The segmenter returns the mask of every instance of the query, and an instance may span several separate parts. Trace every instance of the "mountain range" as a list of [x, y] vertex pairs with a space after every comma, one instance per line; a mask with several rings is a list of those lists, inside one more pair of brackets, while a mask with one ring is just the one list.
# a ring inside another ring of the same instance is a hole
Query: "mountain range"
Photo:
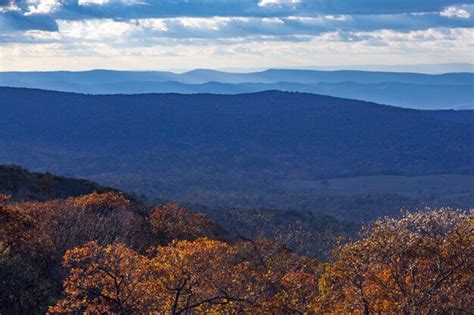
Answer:
[[200, 69], [182, 73], [152, 71], [142, 72], [99, 70], [80, 72], [0, 72], [0, 86], [36, 88], [59, 91], [93, 94], [131, 94], [154, 93], [174, 93], [193, 94], [198, 93], [231, 94], [247, 93], [274, 90], [312, 93], [356, 99], [415, 109], [474, 109], [473, 87], [474, 83], [474, 73], [451, 73], [434, 75], [430, 74], [390, 72], [349, 71], [328, 71], [277, 69], [248, 73], [235, 73], [211, 70]]
[[[459, 206], [472, 204], [474, 192], [474, 111], [420, 111], [314, 94], [273, 91], [233, 95], [196, 94], [89, 95], [17, 88], [0, 88], [0, 163], [21, 165], [29, 168], [95, 180], [103, 184], [156, 198], [223, 207], [258, 207], [312, 209], [320, 207], [322, 212], [339, 211], [338, 218], [349, 218], [347, 209], [371, 209], [375, 205], [384, 208], [383, 199], [392, 212], [407, 204], [417, 206], [427, 201], [450, 206], [454, 197]], [[352, 218], [367, 219], [375, 215], [352, 214]], [[358, 194], [357, 201], [349, 199]]]

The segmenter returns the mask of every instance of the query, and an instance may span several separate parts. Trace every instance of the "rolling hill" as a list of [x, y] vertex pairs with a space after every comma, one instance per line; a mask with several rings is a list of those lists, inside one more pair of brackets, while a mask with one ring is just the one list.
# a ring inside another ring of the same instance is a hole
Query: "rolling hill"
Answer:
[[[449, 205], [450, 196], [461, 194], [468, 205], [474, 197], [472, 190], [449, 189], [451, 182], [460, 179], [455, 176], [431, 179], [443, 180], [447, 188], [415, 183], [404, 177], [452, 174], [464, 174], [468, 182], [474, 178], [474, 136], [473, 111], [424, 111], [405, 109], [346, 99], [310, 94], [272, 91], [234, 95], [189, 95], [171, 94], [109, 95], [99, 96], [26, 89], [0, 88], [0, 143], [3, 149], [0, 153], [0, 163], [17, 164], [37, 170], [46, 170], [60, 174], [78, 176], [151, 197], [216, 206], [287, 208], [318, 208], [317, 202], [328, 192], [323, 189], [313, 189], [315, 184], [301, 186], [298, 181], [312, 181], [365, 176], [398, 175], [397, 188], [393, 194], [371, 189], [344, 192], [345, 196], [361, 194], [371, 200], [360, 208], [370, 209], [373, 200], [397, 195], [395, 205], [420, 205], [424, 201], [444, 199]], [[420, 188], [416, 196], [404, 196], [402, 187], [409, 184]], [[347, 218], [347, 212], [338, 216]], [[324, 212], [331, 211], [322, 205]], [[338, 199], [331, 195], [328, 200]]]

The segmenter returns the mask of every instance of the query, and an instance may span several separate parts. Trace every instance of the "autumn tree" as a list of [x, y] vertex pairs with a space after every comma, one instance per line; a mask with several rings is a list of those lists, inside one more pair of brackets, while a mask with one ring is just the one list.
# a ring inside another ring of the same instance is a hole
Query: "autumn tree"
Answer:
[[152, 230], [154, 238], [159, 244], [167, 244], [174, 240], [194, 240], [201, 237], [206, 237], [214, 239], [220, 239], [225, 238], [225, 231], [210, 220], [206, 219], [203, 214], [191, 212], [179, 205], [170, 203], [171, 204], [160, 205], [156, 206], [150, 213], [149, 220]]
[[146, 309], [148, 293], [148, 289], [144, 283], [150, 279], [148, 259], [122, 244], [118, 244], [102, 246], [95, 242], [90, 242], [81, 247], [68, 250], [64, 257], [64, 267], [69, 268], [70, 272], [64, 283], [64, 294], [68, 297], [60, 301], [48, 311], [55, 313], [85, 312], [90, 313], [116, 313], [127, 314]]
[[234, 246], [237, 257], [240, 263], [239, 267], [247, 270], [234, 276], [241, 277], [237, 282], [246, 284], [239, 289], [247, 292], [246, 299], [251, 302], [252, 307], [244, 311], [251, 312], [280, 313], [302, 314], [309, 312], [314, 308], [314, 301], [318, 294], [317, 284], [322, 270], [321, 265], [316, 259], [299, 255], [289, 249], [284, 245], [263, 239], [250, 239], [244, 238]]
[[333, 264], [328, 264], [325, 273], [320, 282], [321, 295], [319, 299], [320, 310], [329, 312], [384, 313], [429, 314], [465, 313], [474, 308], [472, 300], [472, 286], [474, 279], [474, 220], [473, 215], [446, 209], [405, 214], [401, 219], [382, 219], [377, 221], [366, 232], [363, 240], [345, 246], [339, 251]]
[[110, 245], [103, 247], [94, 242], [82, 247], [70, 250], [65, 254], [64, 265], [71, 270], [69, 277], [65, 280], [64, 291], [66, 297], [49, 310], [54, 313], [77, 312], [111, 312], [115, 313], [152, 312], [179, 314], [194, 312], [202, 312], [221, 309], [226, 305], [230, 306], [234, 299], [227, 290], [231, 284], [232, 267], [230, 263], [230, 246], [222, 242], [205, 239], [200, 239], [193, 242], [187, 241], [174, 242], [168, 246], [159, 247], [150, 251], [151, 258], [145, 257], [121, 244]]
[[[135, 212], [133, 206], [122, 194], [115, 193], [95, 194], [63, 200], [20, 202], [8, 202], [6, 197], [2, 197], [0, 201], [0, 258], [1, 268], [0, 280], [5, 292], [18, 292], [5, 294], [5, 301], [1, 305], [9, 305], [8, 309], [16, 310], [21, 313], [34, 313], [47, 308], [50, 298], [59, 294], [61, 290], [61, 285], [66, 274], [61, 265], [65, 252], [69, 249], [93, 240], [104, 245], [115, 242], [123, 242], [134, 248], [147, 246], [144, 223], [145, 219]], [[37, 290], [44, 286], [45, 290]], [[33, 286], [30, 281], [35, 281]]]
[[147, 256], [143, 256], [121, 244], [109, 245], [104, 247], [94, 243], [68, 251], [63, 264], [71, 271], [64, 284], [64, 299], [49, 310], [54, 313], [62, 313], [83, 311], [98, 312], [130, 312], [147, 313], [151, 312], [175, 314], [206, 313], [253, 313], [257, 312], [284, 313], [303, 313], [311, 310], [319, 273], [314, 260], [293, 255], [279, 246], [274, 247], [268, 243], [259, 245], [260, 256], [252, 256], [254, 245], [239, 244], [233, 245], [211, 239], [202, 238], [192, 241], [174, 241], [167, 246], [151, 248]]

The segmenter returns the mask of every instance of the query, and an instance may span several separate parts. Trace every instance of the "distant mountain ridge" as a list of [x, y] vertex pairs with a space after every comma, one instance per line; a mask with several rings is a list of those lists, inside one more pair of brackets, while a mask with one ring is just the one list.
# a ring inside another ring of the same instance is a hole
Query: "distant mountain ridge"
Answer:
[[[76, 92], [90, 94], [139, 94], [164, 93], [197, 94], [201, 93], [220, 94], [236, 94], [260, 92], [274, 90], [293, 92], [301, 92], [318, 94], [362, 100], [408, 108], [425, 109], [474, 109], [474, 102], [472, 94], [472, 85], [437, 85], [390, 82], [382, 83], [369, 83], [365, 84], [352, 82], [328, 83], [323, 82], [311, 84], [282, 82], [274, 83], [222, 83], [213, 81], [201, 84], [190, 84], [173, 81], [158, 82], [148, 81], [132, 81], [128, 82], [88, 85], [63, 86], [61, 89], [66, 92]], [[41, 84], [48, 89], [54, 90], [56, 86], [52, 86], [47, 82]], [[418, 96], [413, 100], [413, 95]]]
[[361, 83], [396, 82], [427, 84], [467, 84], [474, 83], [474, 73], [423, 74], [419, 73], [385, 72], [350, 70], [323, 71], [315, 70], [268, 69], [264, 71], [245, 73], [235, 73], [205, 69], [197, 69], [182, 73], [177, 73], [165, 71], [127, 71], [105, 70], [95, 70], [78, 72], [66, 71], [40, 72], [0, 72], [0, 82], [18, 81], [23, 82], [37, 82], [37, 80], [60, 81], [82, 84], [107, 83], [134, 81], [152, 81], [156, 82], [171, 81], [193, 84], [200, 84], [212, 81], [224, 83], [269, 83], [286, 82], [307, 83], [351, 81]]
[[465, 109], [474, 108], [474, 73], [452, 73], [435, 75], [412, 73], [356, 71], [328, 71], [275, 69], [250, 73], [234, 73], [202, 69], [182, 73], [145, 71], [140, 72], [99, 70], [80, 72], [0, 72], [0, 86], [35, 88], [60, 91], [93, 94], [131, 94], [154, 93], [181, 93], [190, 94], [199, 93], [232, 94], [258, 92], [268, 90], [292, 91], [322, 94], [339, 97], [351, 98], [416, 109]]

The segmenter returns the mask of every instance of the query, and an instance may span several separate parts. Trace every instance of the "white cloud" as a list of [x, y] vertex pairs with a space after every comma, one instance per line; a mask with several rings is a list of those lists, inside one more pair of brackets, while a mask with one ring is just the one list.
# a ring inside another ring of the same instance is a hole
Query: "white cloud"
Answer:
[[168, 31], [168, 28], [165, 19], [157, 18], [150, 18], [148, 19], [142, 19], [132, 20], [131, 23], [133, 23], [137, 25], [138, 26], [155, 31], [164, 32]]
[[[21, 0], [18, 4], [0, 7], [0, 12], [15, 10], [27, 15], [43, 15], [38, 17], [24, 17], [24, 25], [17, 21], [20, 14], [0, 14], [0, 53], [5, 52], [1, 59], [9, 60], [9, 69], [38, 69], [98, 67], [150, 68], [150, 64], [165, 64], [169, 68], [281, 66], [350, 63], [354, 64], [414, 63], [421, 57], [420, 62], [474, 62], [472, 55], [474, 40], [471, 17], [474, 6], [457, 5], [418, 14], [354, 15], [325, 15], [316, 11], [305, 15], [303, 0], [253, 0], [253, 10], [242, 12], [242, 16], [225, 16], [195, 17], [191, 15], [158, 14], [152, 5], [155, 1], [146, 0]], [[108, 9], [132, 13], [112, 18], [90, 18], [90, 16], [109, 17]], [[67, 5], [72, 3], [87, 6], [75, 14]], [[8, 29], [1, 26], [16, 23], [21, 27]], [[119, 7], [119, 4], [143, 4], [137, 7]], [[150, 9], [142, 15], [133, 12]], [[41, 23], [49, 23], [55, 27], [44, 27]], [[47, 32], [43, 30], [55, 30], [57, 22], [58, 32]], [[31, 25], [42, 30], [28, 30]], [[186, 0], [193, 7], [194, 0]], [[115, 5], [99, 7], [110, 3]], [[257, 3], [261, 8], [255, 11]], [[90, 14], [82, 17], [83, 12]]]
[[15, 2], [9, 2], [8, 5], [4, 6], [0, 6], [0, 13], [11, 11], [20, 11], [20, 9]]
[[121, 3], [125, 5], [143, 5], [148, 3], [143, 0], [78, 0], [78, 4], [82, 6], [95, 5], [104, 5], [113, 2], [117, 2]]
[[467, 28], [458, 28], [454, 29], [446, 28], [431, 28], [426, 30], [422, 30], [405, 32], [399, 32], [391, 30], [383, 30], [371, 32], [353, 32], [355, 38], [362, 39], [368, 42], [375, 40], [383, 41], [388, 44], [392, 43], [392, 44], [401, 42], [419, 44], [421, 45], [430, 42], [439, 42], [456, 41], [468, 43], [472, 41], [472, 31]]
[[223, 26], [228, 24], [232, 18], [224, 17], [217, 17], [213, 18], [177, 18], [172, 20], [179, 21], [184, 27], [192, 29], [205, 29], [217, 31]]
[[[109, 24], [121, 22], [107, 21], [101, 26], [94, 20], [82, 25], [60, 23], [61, 41], [53, 44], [39, 43], [7, 44], [1, 47], [8, 63], [4, 63], [5, 70], [34, 70], [110, 68], [134, 69], [187, 68], [264, 67], [301, 66], [364, 64], [398, 64], [429, 63], [472, 62], [473, 39], [471, 28], [435, 28], [422, 31], [402, 32], [386, 30], [371, 32], [357, 32], [346, 34], [339, 31], [330, 32], [315, 36], [305, 36], [304, 40], [290, 42], [276, 36], [240, 37], [220, 39], [156, 38], [145, 36], [141, 38], [136, 35], [143, 31], [136, 25]], [[28, 33], [28, 36], [37, 38], [58, 37], [57, 33]], [[94, 30], [98, 33], [90, 34]]]
[[30, 30], [23, 32], [23, 34], [26, 38], [29, 38], [38, 41], [58, 41], [62, 39], [60, 33], [56, 32], [52, 32], [36, 30]]
[[458, 18], [467, 19], [471, 17], [471, 13], [468, 11], [462, 8], [454, 6], [449, 7], [445, 8], [446, 9], [439, 14], [442, 16], [452, 18]]
[[84, 41], [92, 41], [111, 40], [122, 41], [127, 40], [127, 36], [133, 33], [138, 28], [135, 24], [127, 22], [120, 22], [109, 19], [93, 19], [89, 20], [79, 20], [75, 21], [69, 20], [58, 20], [59, 33], [66, 39], [80, 39]]
[[58, 0], [29, 0], [27, 1], [28, 5], [28, 9], [26, 13], [25, 11], [25, 15], [44, 14], [48, 14], [53, 12], [58, 8], [61, 6], [61, 2]]
[[321, 24], [329, 21], [346, 22], [352, 20], [352, 17], [348, 15], [326, 15], [324, 16], [310, 17], [294, 16], [290, 16], [286, 18], [287, 20], [291, 21], [295, 21], [304, 24]]
[[106, 4], [110, 2], [110, 0], [78, 0], [78, 4], [81, 5], [102, 5]]
[[271, 6], [295, 6], [299, 4], [300, 4], [301, 0], [260, 0], [258, 4], [258, 6], [262, 7]]

